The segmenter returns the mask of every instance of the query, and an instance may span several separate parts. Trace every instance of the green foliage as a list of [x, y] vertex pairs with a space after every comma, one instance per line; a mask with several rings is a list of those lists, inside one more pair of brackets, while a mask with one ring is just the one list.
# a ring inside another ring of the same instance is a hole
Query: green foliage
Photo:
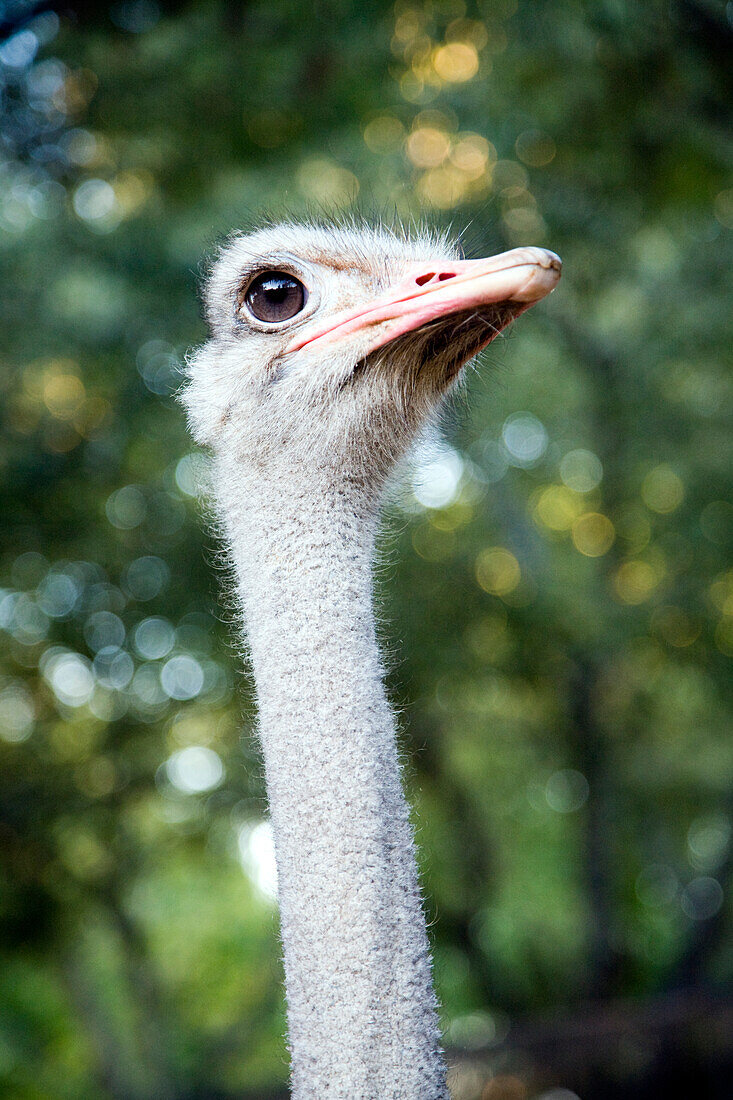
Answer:
[[17, 28], [0, 54], [5, 92], [0, 208], [1, 466], [0, 919], [13, 962], [3, 959], [0, 1077], [12, 1097], [149, 1097], [262, 1095], [287, 1077], [278, 947], [250, 686], [242, 679], [197, 494], [206, 459], [193, 449], [174, 396], [185, 351], [204, 337], [194, 289], [201, 256], [223, 234], [265, 212], [348, 209], [451, 223], [474, 255], [526, 243], [560, 252], [566, 271], [558, 292], [488, 351], [445, 419], [445, 440], [421, 452], [394, 499], [380, 599], [406, 746], [436, 952], [436, 975], [450, 1041], [468, 1046], [495, 1038], [504, 1014], [730, 980], [733, 957], [722, 933], [730, 906], [731, 740], [726, 736], [733, 630], [728, 438], [725, 421], [733, 201], [722, 120], [728, 77], [720, 46], [730, 32], [721, 3], [398, 0], [398, 4], [221, 4], [201, 0], [187, 4], [118, 4], [57, 24], [48, 12]]

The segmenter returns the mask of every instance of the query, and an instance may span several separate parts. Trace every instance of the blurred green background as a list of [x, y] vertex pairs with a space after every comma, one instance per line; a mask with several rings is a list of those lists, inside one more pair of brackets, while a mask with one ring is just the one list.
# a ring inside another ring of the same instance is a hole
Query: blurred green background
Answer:
[[729, 1096], [732, 1055], [731, 820], [730, 656], [733, 652], [733, 507], [728, 499], [731, 318], [731, 5], [701, 0], [468, 0], [49, 3], [0, 2], [0, 391], [2, 395], [0, 569], [0, 1095], [15, 1098], [150, 1100], [286, 1096], [287, 1068], [272, 854], [249, 684], [234, 650], [230, 612], [221, 609], [215, 547], [197, 497], [207, 458], [193, 447], [174, 397], [185, 351], [205, 337], [195, 292], [200, 258], [226, 233], [265, 212], [356, 209], [406, 221], [424, 215], [461, 233], [469, 256], [529, 243], [552, 247], [566, 262], [560, 290], [490, 348], [444, 419], [444, 436], [420, 450], [389, 508], [388, 568], [380, 570], [380, 609], [404, 735], [455, 1100], [551, 1100]]

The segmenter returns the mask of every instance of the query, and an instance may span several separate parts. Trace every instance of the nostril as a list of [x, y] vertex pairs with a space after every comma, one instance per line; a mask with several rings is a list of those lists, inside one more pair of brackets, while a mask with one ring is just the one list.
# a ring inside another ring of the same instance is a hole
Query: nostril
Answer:
[[456, 273], [452, 272], [443, 272], [439, 273], [429, 272], [416, 277], [415, 282], [421, 286], [433, 281], [444, 281], [455, 277]]

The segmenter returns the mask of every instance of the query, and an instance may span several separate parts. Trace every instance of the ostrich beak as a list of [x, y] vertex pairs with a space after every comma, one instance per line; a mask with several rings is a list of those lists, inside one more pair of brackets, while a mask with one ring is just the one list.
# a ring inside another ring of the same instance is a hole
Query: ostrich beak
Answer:
[[373, 339], [366, 352], [372, 352], [406, 333], [414, 331], [431, 322], [471, 310], [479, 311], [488, 306], [506, 305], [510, 309], [498, 315], [483, 346], [487, 344], [515, 317], [551, 292], [560, 278], [561, 260], [552, 252], [534, 247], [518, 248], [489, 258], [434, 264], [411, 264], [405, 279], [371, 302], [336, 315], [313, 329], [302, 332], [286, 347], [286, 353], [295, 352], [307, 346], [323, 346], [359, 332], [371, 332]]

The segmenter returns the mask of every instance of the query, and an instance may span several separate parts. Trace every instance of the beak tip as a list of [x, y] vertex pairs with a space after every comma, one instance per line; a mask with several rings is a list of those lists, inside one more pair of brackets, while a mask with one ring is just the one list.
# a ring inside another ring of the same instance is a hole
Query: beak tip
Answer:
[[562, 268], [562, 262], [559, 256], [555, 253], [547, 249], [537, 249], [537, 261], [540, 267], [560, 272]]
[[527, 276], [521, 288], [512, 297], [516, 300], [529, 305], [536, 303], [549, 294], [556, 288], [562, 273], [562, 261], [555, 253], [544, 249], [533, 249], [526, 268]]

